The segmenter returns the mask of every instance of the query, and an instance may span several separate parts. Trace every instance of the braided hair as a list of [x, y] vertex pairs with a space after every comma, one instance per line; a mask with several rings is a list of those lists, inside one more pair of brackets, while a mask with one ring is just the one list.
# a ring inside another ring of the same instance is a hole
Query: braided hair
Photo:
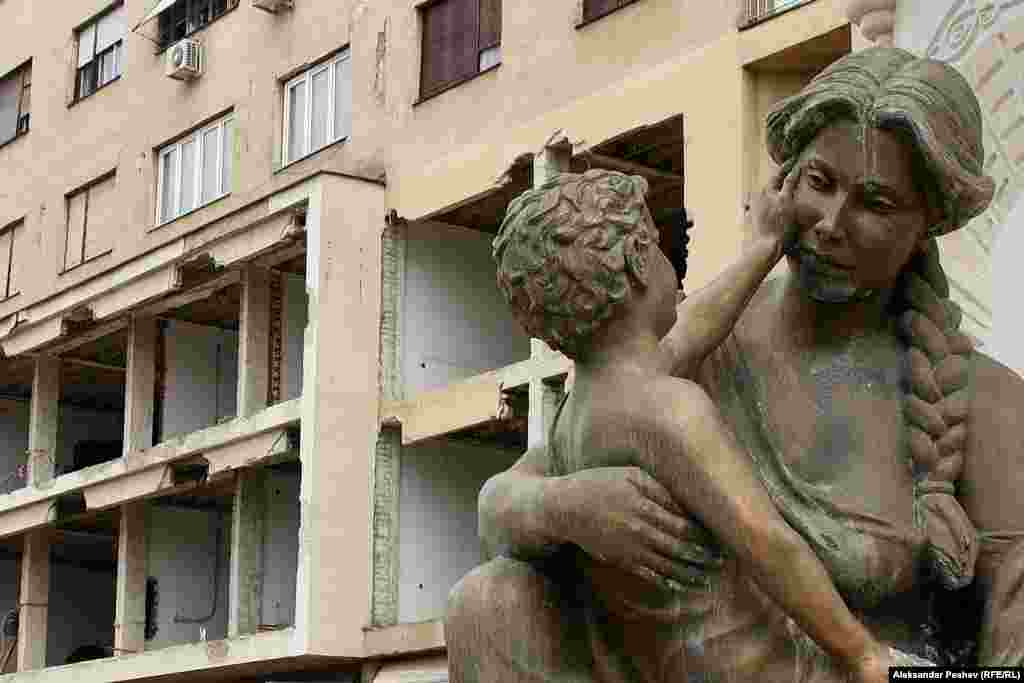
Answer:
[[836, 62], [813, 79], [800, 93], [777, 104], [767, 118], [769, 152], [777, 164], [793, 163], [805, 147], [823, 128], [837, 120], [852, 120], [864, 126], [894, 131], [913, 149], [915, 178], [929, 206], [938, 216], [920, 250], [903, 269], [892, 305], [901, 335], [907, 345], [904, 411], [910, 464], [914, 475], [914, 521], [926, 540], [926, 561], [943, 586], [954, 590], [972, 581], [978, 552], [978, 533], [955, 497], [955, 484], [962, 472], [967, 435], [969, 357], [973, 351], [970, 339], [960, 330], [961, 311], [949, 297], [949, 284], [941, 265], [935, 237], [960, 228], [986, 208], [993, 194], [993, 181], [983, 172], [982, 117], [977, 100], [964, 78], [951, 67], [937, 61], [918, 58], [902, 49], [881, 47], [858, 51]]

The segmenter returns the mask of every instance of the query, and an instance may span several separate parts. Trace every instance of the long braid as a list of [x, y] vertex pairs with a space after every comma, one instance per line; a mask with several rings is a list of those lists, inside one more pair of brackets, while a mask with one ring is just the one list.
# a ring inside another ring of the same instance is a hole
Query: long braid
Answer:
[[960, 329], [961, 311], [949, 298], [949, 284], [940, 263], [937, 245], [933, 237], [905, 272], [902, 289], [904, 310], [899, 320], [901, 331], [908, 345], [908, 392], [905, 403], [910, 457], [915, 477], [915, 521], [925, 534], [927, 561], [944, 586], [950, 589], [960, 588], [972, 580], [978, 553], [978, 533], [955, 496], [955, 484], [962, 472], [967, 435], [969, 360], [974, 348], [970, 340]]

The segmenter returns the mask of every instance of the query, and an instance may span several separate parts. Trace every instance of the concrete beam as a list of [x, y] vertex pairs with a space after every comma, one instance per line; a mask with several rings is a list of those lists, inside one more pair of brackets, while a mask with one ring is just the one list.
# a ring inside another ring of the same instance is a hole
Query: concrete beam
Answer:
[[441, 650], [447, 647], [444, 632], [444, 623], [442, 619], [399, 625], [382, 628], [366, 629], [364, 633], [364, 656], [368, 658], [414, 654]]
[[27, 479], [28, 485], [37, 486], [53, 479], [55, 468], [58, 428], [61, 362], [56, 356], [42, 354], [36, 357], [30, 411], [29, 444], [29, 453]]
[[534, 358], [522, 361], [457, 382], [442, 388], [420, 392], [405, 400], [383, 401], [381, 407], [381, 426], [402, 426], [402, 445], [408, 445], [470, 427], [477, 426], [501, 417], [504, 392], [527, 389], [531, 381], [538, 381], [545, 385], [560, 385], [572, 368], [572, 362], [561, 354], [549, 350]]
[[265, 269], [248, 265], [242, 272], [242, 295], [239, 342], [238, 416], [250, 416], [267, 406], [270, 376], [270, 273]]
[[241, 470], [237, 475], [233, 507], [230, 561], [228, 638], [257, 633], [260, 621], [260, 608], [263, 590], [264, 572], [264, 545], [267, 521], [267, 502], [266, 471], [260, 468]]
[[116, 580], [116, 597], [114, 639], [115, 655], [138, 653], [144, 651], [145, 639], [145, 605], [147, 568], [146, 563], [146, 505], [142, 503], [133, 503], [122, 507], [118, 540], [118, 560]]
[[126, 384], [123, 451], [125, 455], [140, 450], [148, 449], [153, 445], [155, 393], [157, 358], [157, 337], [159, 333], [157, 322], [154, 318], [133, 317], [130, 326], [127, 355]]
[[25, 533], [21, 565], [18, 646], [18, 671], [40, 670], [46, 666], [46, 650], [48, 615], [48, 602], [50, 583], [50, 537], [48, 528]]

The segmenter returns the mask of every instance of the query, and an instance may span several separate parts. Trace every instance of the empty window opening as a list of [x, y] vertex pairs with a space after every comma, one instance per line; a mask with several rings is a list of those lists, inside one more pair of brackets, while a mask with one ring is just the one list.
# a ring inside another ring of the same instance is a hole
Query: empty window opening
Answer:
[[434, 222], [411, 224], [406, 233], [405, 279], [402, 300], [402, 371], [406, 395], [439, 387], [529, 358], [530, 354], [529, 338], [512, 316], [495, 283], [496, 270], [491, 254], [492, 235], [476, 230]]
[[258, 630], [263, 631], [284, 628], [294, 625], [299, 545], [301, 471], [298, 459], [265, 467], [266, 478], [264, 487], [266, 511], [266, 520], [262, 558], [263, 568], [263, 583], [259, 614]]
[[32, 358], [0, 359], [0, 494], [8, 493], [24, 487], [26, 482], [26, 456], [29, 440], [29, 425], [31, 394], [34, 369], [34, 363]]
[[22, 547], [21, 539], [16, 537], [0, 540], [0, 674], [16, 672], [17, 656], [16, 650], [18, 621], [19, 571], [19, 559]]
[[226, 477], [217, 482], [194, 488], [183, 494], [157, 499], [147, 506], [146, 541], [146, 572], [153, 594], [147, 618], [146, 651], [180, 644], [223, 639], [227, 636], [230, 563], [231, 518], [234, 489], [234, 478]]
[[123, 446], [128, 332], [123, 330], [69, 350], [61, 356], [61, 382], [57, 450], [55, 456], [55, 473], [61, 475], [122, 457]]
[[158, 341], [157, 416], [157, 442], [193, 432], [233, 418], [237, 415], [238, 365], [241, 286], [236, 284], [216, 291], [208, 297], [162, 314]]
[[90, 514], [72, 511], [74, 501], [67, 501], [68, 511], [58, 522], [52, 536], [50, 552], [51, 563], [47, 622], [46, 663], [51, 666], [113, 656], [117, 559], [117, 536], [119, 510]]
[[443, 618], [448, 592], [458, 580], [485, 559], [478, 534], [477, 517], [477, 498], [484, 482], [490, 477], [510, 467], [521, 455], [521, 450], [505, 448], [495, 442], [466, 438], [443, 438], [404, 448], [401, 457], [399, 498], [398, 619], [401, 624]]

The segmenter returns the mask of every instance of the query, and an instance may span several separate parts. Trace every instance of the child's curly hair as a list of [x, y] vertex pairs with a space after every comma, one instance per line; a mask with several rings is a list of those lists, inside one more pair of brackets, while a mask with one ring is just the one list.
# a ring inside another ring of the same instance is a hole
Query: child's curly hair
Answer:
[[630, 292], [630, 273], [645, 282], [649, 246], [659, 238], [644, 199], [648, 186], [645, 179], [612, 171], [592, 170], [582, 174], [562, 174], [512, 200], [492, 248], [497, 267], [497, 282], [518, 321], [530, 335], [541, 339], [574, 360], [585, 354], [590, 340], [600, 324], [611, 317]]

